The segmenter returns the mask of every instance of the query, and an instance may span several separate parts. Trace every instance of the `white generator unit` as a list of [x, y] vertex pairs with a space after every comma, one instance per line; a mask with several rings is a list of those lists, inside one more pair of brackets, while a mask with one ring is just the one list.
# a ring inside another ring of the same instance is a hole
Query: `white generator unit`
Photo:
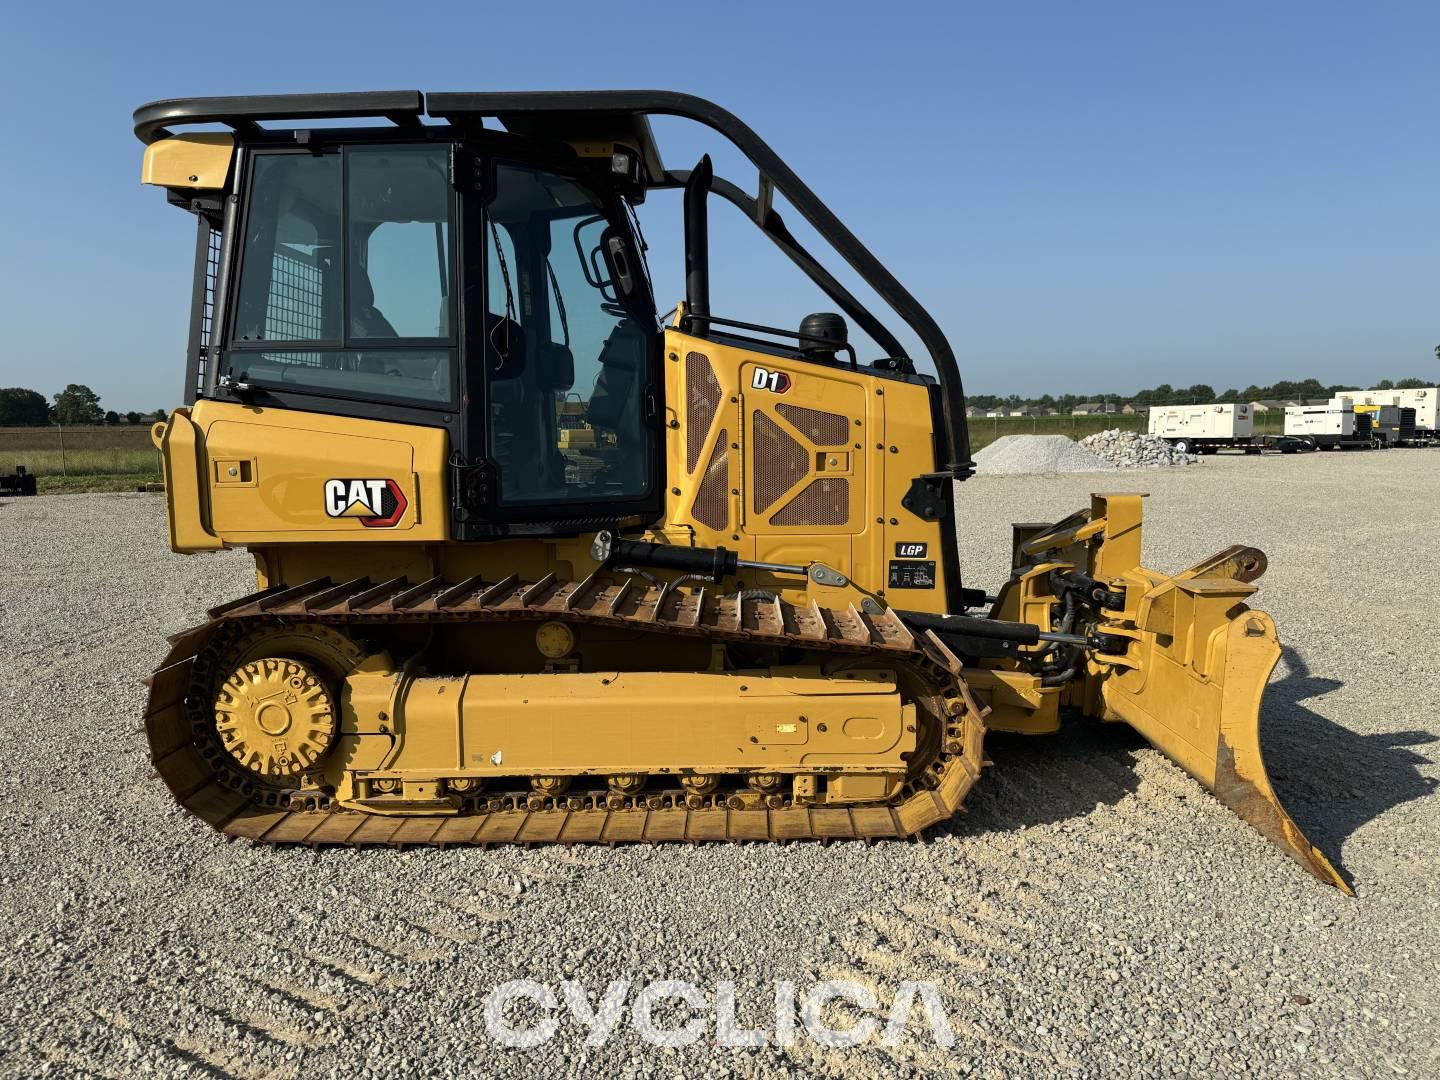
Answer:
[[[1354, 405], [1377, 406], [1391, 406], [1398, 405], [1402, 390], [1382, 390], [1346, 391], [1343, 396], [1351, 400]], [[1338, 395], [1334, 400], [1340, 400]]]
[[1353, 438], [1355, 427], [1355, 414], [1351, 405], [1338, 406], [1330, 404], [1319, 406], [1286, 406], [1284, 434], [1314, 438]]
[[1286, 407], [1284, 434], [1306, 440], [1317, 448], [1370, 447], [1372, 443], [1370, 431], [1372, 420], [1368, 414], [1357, 415], [1354, 411], [1353, 400], [1348, 397], [1337, 397], [1325, 405]]
[[1251, 406], [1245, 403], [1233, 404], [1212, 403], [1203, 405], [1161, 406], [1152, 408], [1149, 414], [1149, 433], [1165, 439], [1183, 452], [1212, 453], [1223, 446], [1247, 447], [1253, 442], [1254, 422]]

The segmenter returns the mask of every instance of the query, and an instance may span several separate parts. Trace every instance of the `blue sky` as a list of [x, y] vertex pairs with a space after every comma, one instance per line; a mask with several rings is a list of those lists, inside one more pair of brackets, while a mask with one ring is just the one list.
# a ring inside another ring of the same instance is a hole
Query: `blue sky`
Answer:
[[[375, 88], [472, 89], [651, 87], [690, 90], [726, 105], [755, 127], [927, 305], [951, 338], [972, 393], [1119, 392], [1164, 382], [1236, 386], [1314, 375], [1330, 383], [1440, 374], [1436, 293], [1440, 6], [1429, 4], [811, 4], [517, 4], [285, 3], [255, 1], [223, 10], [71, 5], [15, 5], [0, 39], [0, 91], [8, 109], [0, 223], [0, 385], [27, 385], [50, 395], [72, 380], [91, 384], [109, 408], [152, 408], [179, 403], [192, 249], [192, 220], [138, 181], [141, 148], [130, 132], [130, 111], [145, 100], [174, 96]], [[724, 204], [715, 209], [716, 313], [789, 327], [827, 303]], [[663, 195], [643, 210], [661, 306], [681, 296], [678, 201]], [[670, 167], [686, 167], [715, 144], [701, 132], [657, 124]], [[717, 171], [753, 186], [729, 155], [717, 155]]]

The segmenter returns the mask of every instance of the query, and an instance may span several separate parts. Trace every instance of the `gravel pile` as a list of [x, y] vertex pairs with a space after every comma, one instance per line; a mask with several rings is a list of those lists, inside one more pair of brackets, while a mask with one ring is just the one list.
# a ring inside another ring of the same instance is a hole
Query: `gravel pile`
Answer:
[[979, 475], [1047, 474], [1103, 471], [1113, 468], [1111, 464], [1083, 448], [1070, 438], [1062, 435], [1010, 435], [999, 438], [973, 455]]
[[[1287, 651], [1265, 701], [1263, 742], [1277, 791], [1310, 839], [1355, 878], [1356, 900], [1320, 885], [1121, 725], [1076, 725], [1057, 738], [989, 738], [987, 768], [964, 814], [915, 843], [307, 851], [227, 842], [177, 808], [153, 772], [139, 728], [144, 676], [166, 649], [164, 638], [254, 585], [250, 559], [238, 552], [182, 557], [165, 552], [163, 499], [132, 495], [0, 499], [0, 918], [0, 1075], [208, 1077], [962, 1075], [991, 1077], [1440, 1076], [1439, 971], [1440, 723], [1429, 695], [1440, 680], [1431, 606], [1415, 601], [1373, 618], [1374, 586], [1431, 542], [1432, 520], [1395, 507], [1440, 502], [1440, 471], [1426, 451], [1217, 460], [1207, 468], [1146, 475], [1146, 564], [1171, 573], [1234, 542], [1258, 544], [1271, 558], [1256, 601], [1275, 615]], [[717, 1048], [711, 1035], [670, 1051], [643, 1044], [626, 1021], [603, 1046], [585, 1047], [582, 1029], [563, 1013], [554, 1037], [529, 1052], [502, 1048], [487, 1032], [482, 1003], [497, 984], [526, 977], [551, 985], [577, 979], [594, 1005], [612, 979], [734, 981], [743, 1026], [773, 1030], [774, 981], [860, 980], [889, 1002], [902, 979], [933, 980], [948, 1007], [957, 1042], [941, 1050], [923, 1025], [897, 1046]], [[1053, 520], [1088, 503], [1095, 476], [1012, 477], [956, 486], [966, 584], [992, 590], [1007, 572], [1010, 521]], [[1337, 503], [1349, 507], [1350, 529], [1330, 528]]]
[[1200, 462], [1200, 457], [1180, 451], [1158, 436], [1128, 430], [1110, 429], [1081, 438], [1079, 446], [1118, 468], [1149, 468], [1187, 465]]

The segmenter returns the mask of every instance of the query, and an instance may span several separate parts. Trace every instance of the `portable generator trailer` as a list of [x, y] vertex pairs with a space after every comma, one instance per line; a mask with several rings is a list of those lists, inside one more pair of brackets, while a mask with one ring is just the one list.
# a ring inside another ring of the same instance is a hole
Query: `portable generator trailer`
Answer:
[[1369, 413], [1356, 413], [1349, 399], [1341, 398], [1324, 405], [1316, 406], [1286, 406], [1284, 434], [1305, 441], [1316, 449], [1326, 450], [1372, 449], [1378, 445], [1372, 431], [1373, 419]]
[[1291, 454], [1315, 449], [1314, 445], [1303, 439], [1285, 435], [1255, 433], [1253, 410], [1249, 404], [1210, 403], [1205, 405], [1165, 406], [1152, 409], [1149, 416], [1149, 433], [1165, 439], [1182, 452], [1201, 454], [1213, 454], [1223, 449], [1239, 450], [1247, 454], [1258, 454], [1269, 451]]
[[1148, 429], [1150, 434], [1163, 438], [1173, 446], [1185, 453], [1212, 454], [1223, 448], [1238, 448], [1257, 453], [1261, 447], [1255, 442], [1254, 420], [1250, 404], [1209, 403], [1205, 404], [1155, 407], [1150, 410]]
[[[1347, 391], [1343, 396], [1351, 399], [1357, 412], [1392, 406], [1400, 410], [1400, 414], [1388, 422], [1392, 445], [1435, 446], [1440, 430], [1440, 388], [1434, 387], [1400, 388]], [[1405, 410], [1414, 410], [1413, 422], [1405, 414]], [[1381, 427], [1387, 426], [1387, 420], [1378, 420]]]
[[[892, 838], [911, 836], [951, 819], [981, 775], [987, 731], [1045, 735], [1082, 716], [1129, 724], [1315, 876], [1348, 892], [1348, 884], [1284, 811], [1266, 775], [1259, 738], [1261, 699], [1281, 652], [1273, 619], [1250, 605], [1265, 554], [1236, 544], [1173, 576], [1142, 567], [1142, 496], [1106, 493], [1053, 524], [1012, 527], [1012, 572], [995, 597], [962, 584], [953, 485], [973, 475], [958, 361], [936, 321], [754, 130], [708, 100], [661, 91], [434, 93], [397, 92], [164, 100], [136, 111], [145, 179], [198, 219], [186, 403], [153, 432], [164, 461], [170, 546], [186, 553], [246, 547], [256, 558], [256, 588], [175, 637], [151, 680], [145, 727], [156, 771], [179, 804], [220, 832], [267, 843], [453, 845]], [[804, 316], [797, 331], [739, 320], [711, 309], [708, 212], [714, 195], [733, 205], [842, 311]], [[633, 207], [661, 188], [684, 189], [685, 301], [659, 317]], [[754, 195], [715, 175], [708, 157], [684, 172], [666, 169], [649, 120], [655, 114], [695, 121], [727, 140], [758, 172]], [[922, 375], [896, 334], [790, 234], [776, 205], [783, 198], [915, 336], [937, 374]], [[876, 346], [851, 345], [852, 323]]]
[[1358, 416], [1365, 415], [1370, 416], [1372, 436], [1377, 446], [1386, 447], [1412, 446], [1418, 443], [1414, 409], [1395, 405], [1369, 405], [1355, 404], [1354, 410]]
[[1440, 441], [1440, 387], [1422, 387], [1397, 390], [1395, 404], [1402, 408], [1411, 408], [1415, 410], [1414, 427], [1416, 441], [1423, 445], [1437, 445]]

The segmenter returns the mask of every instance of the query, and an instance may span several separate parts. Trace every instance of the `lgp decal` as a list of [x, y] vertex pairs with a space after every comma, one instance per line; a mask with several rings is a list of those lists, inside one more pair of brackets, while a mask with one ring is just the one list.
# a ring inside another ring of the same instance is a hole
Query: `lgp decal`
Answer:
[[324, 504], [327, 515], [333, 518], [356, 518], [363, 526], [375, 528], [396, 527], [409, 505], [401, 486], [393, 479], [332, 479], [326, 481], [324, 487]]
[[792, 379], [787, 373], [780, 371], [773, 371], [760, 367], [755, 367], [752, 379], [752, 388], [766, 390], [778, 394], [785, 394], [792, 387]]

